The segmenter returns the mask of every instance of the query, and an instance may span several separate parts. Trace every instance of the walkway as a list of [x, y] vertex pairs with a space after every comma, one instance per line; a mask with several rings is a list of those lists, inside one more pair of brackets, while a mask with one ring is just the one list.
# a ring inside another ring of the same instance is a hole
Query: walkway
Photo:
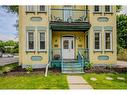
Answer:
[[117, 65], [116, 63], [117, 66], [122, 68], [123, 67], [127, 67], [127, 61], [117, 61]]
[[89, 83], [85, 81], [82, 76], [73, 76], [69, 75], [68, 74], [67, 79], [69, 86], [70, 89], [92, 89], [92, 87], [88, 84]]

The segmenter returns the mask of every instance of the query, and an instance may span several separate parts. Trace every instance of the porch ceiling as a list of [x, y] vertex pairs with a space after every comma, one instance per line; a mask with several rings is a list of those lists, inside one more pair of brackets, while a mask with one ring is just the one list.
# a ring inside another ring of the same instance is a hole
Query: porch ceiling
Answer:
[[72, 23], [66, 22], [61, 22], [51, 21], [50, 23], [50, 27], [52, 30], [59, 31], [64, 31], [62, 30], [67, 31], [71, 31], [75, 30], [80, 31], [88, 31], [89, 30], [91, 26], [89, 22], [70, 22]]

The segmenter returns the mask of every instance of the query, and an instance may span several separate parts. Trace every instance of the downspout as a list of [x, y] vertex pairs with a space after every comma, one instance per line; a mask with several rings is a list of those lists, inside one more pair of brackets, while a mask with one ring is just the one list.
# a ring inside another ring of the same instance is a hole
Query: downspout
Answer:
[[[50, 39], [51, 35], [50, 31], [51, 33], [50, 29], [50, 25], [48, 23], [48, 40], [49, 44], [48, 51], [48, 60], [49, 60], [47, 65], [46, 66], [45, 73], [45, 77], [47, 77], [48, 73], [48, 69], [51, 62], [50, 58], [51, 60], [50, 52], [51, 54], [51, 37]], [[49, 8], [50, 9], [48, 6], [48, 22], [50, 22], [50, 20], [49, 20], [51, 15], [50, 14], [49, 10], [50, 12]]]

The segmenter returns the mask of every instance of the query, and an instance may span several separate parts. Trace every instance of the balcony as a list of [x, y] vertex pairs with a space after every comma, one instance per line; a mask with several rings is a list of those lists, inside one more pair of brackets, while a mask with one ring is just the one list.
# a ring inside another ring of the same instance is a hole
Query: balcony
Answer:
[[90, 27], [90, 25], [88, 21], [88, 15], [87, 17], [88, 12], [87, 10], [73, 9], [51, 9], [51, 20], [50, 25], [52, 30], [70, 30], [68, 31], [73, 30], [78, 30], [87, 31]]

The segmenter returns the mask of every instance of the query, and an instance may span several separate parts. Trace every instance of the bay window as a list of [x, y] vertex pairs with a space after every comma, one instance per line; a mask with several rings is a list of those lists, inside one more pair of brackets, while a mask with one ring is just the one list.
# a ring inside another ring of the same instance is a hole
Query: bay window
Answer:
[[105, 12], [112, 12], [112, 6], [108, 5], [106, 5], [105, 8]]
[[46, 48], [45, 43], [45, 33], [43, 32], [39, 32], [39, 50], [43, 50], [41, 51], [45, 50], [45, 46]]
[[35, 6], [30, 5], [26, 6], [26, 12], [35, 12], [36, 10], [36, 6]]
[[105, 32], [105, 50], [112, 50], [112, 33], [110, 32]]
[[95, 5], [94, 8], [94, 12], [101, 12], [101, 6], [97, 5]]
[[30, 50], [34, 50], [35, 49], [35, 45], [33, 44], [35, 44], [34, 37], [34, 32], [27, 32], [27, 50], [29, 51]]
[[95, 32], [94, 35], [94, 49], [97, 50], [101, 50], [101, 33], [99, 32]]

